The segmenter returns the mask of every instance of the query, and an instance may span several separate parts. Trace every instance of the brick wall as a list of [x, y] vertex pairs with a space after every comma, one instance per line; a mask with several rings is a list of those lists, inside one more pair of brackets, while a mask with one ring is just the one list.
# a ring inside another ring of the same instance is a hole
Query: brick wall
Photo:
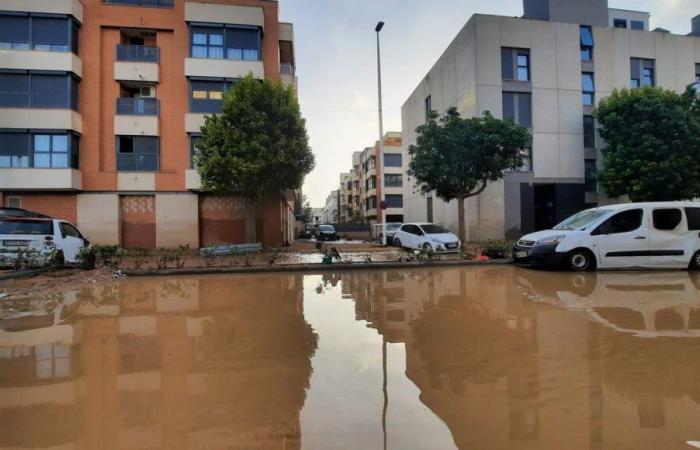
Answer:
[[121, 245], [125, 248], [156, 248], [155, 196], [148, 195], [121, 196]]
[[9, 198], [14, 197], [19, 197], [21, 204], [20, 206], [25, 209], [45, 214], [56, 218], [65, 220], [75, 224], [77, 221], [77, 198], [75, 194], [66, 194], [62, 193], [52, 194], [45, 194], [13, 193], [5, 192], [3, 195], [3, 206], [9, 206]]

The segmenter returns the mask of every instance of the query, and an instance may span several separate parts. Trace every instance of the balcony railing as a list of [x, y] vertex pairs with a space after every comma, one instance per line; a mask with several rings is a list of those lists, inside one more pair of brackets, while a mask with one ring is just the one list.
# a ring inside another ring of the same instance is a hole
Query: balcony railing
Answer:
[[159, 62], [159, 48], [156, 46], [132, 45], [118, 45], [116, 57], [117, 61], [146, 62]]
[[174, 0], [103, 0], [103, 3], [108, 4], [114, 5], [133, 6], [146, 7], [169, 8], [174, 8]]
[[137, 172], [139, 171], [148, 172], [157, 172], [159, 167], [159, 154], [155, 153], [117, 153], [117, 171]]
[[116, 115], [136, 115], [155, 116], [159, 115], [159, 101], [155, 98], [116, 98]]
[[280, 73], [286, 75], [294, 75], [294, 65], [290, 63], [281, 63], [280, 66]]

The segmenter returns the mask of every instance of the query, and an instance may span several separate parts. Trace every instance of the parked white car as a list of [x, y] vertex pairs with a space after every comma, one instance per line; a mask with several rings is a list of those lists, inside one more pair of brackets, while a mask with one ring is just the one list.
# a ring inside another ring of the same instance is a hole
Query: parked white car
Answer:
[[461, 243], [458, 237], [452, 233], [438, 225], [430, 223], [410, 223], [402, 225], [395, 233], [393, 242], [395, 246], [404, 248], [425, 250], [425, 251], [438, 253], [453, 252], [457, 252], [461, 247]]
[[652, 203], [634, 203], [613, 205], [586, 210], [574, 215], [550, 230], [541, 231], [523, 236], [513, 248], [514, 262], [519, 263], [531, 263], [550, 266], [559, 265], [577, 271], [601, 269], [650, 268], [700, 269], [700, 202], [656, 202]]
[[17, 218], [7, 218], [0, 220], [0, 262], [4, 265], [12, 264], [20, 254], [32, 255], [38, 259], [37, 264], [46, 263], [49, 256], [57, 250], [62, 253], [65, 262], [73, 263], [77, 262], [77, 256], [82, 248], [90, 244], [73, 225], [68, 222], [62, 220], [46, 218]]

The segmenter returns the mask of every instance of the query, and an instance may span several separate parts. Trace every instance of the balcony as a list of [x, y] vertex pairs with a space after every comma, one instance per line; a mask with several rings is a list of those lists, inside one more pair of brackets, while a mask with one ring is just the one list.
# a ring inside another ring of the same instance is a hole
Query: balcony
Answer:
[[129, 6], [145, 7], [162, 8], [174, 8], [174, 0], [103, 0], [104, 4], [112, 5]]
[[117, 170], [121, 172], [151, 172], [158, 171], [159, 165], [159, 153], [117, 153]]
[[155, 98], [135, 98], [128, 97], [124, 98], [116, 98], [116, 115], [132, 115], [155, 116], [159, 116], [159, 101]]
[[159, 62], [159, 47], [155, 46], [135, 45], [117, 45], [116, 57], [117, 61], [146, 62], [150, 62], [155, 63]]
[[0, 168], [0, 189], [15, 190], [24, 190], [28, 189], [35, 190], [81, 190], [81, 171], [71, 168]]

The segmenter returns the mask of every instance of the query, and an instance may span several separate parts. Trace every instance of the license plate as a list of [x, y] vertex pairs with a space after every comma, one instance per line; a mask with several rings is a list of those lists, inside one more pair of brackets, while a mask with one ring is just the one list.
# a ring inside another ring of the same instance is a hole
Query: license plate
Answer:
[[528, 256], [527, 253], [528, 252], [522, 251], [515, 253], [516, 258], [526, 258]]
[[15, 240], [4, 240], [3, 243], [4, 246], [11, 247], [28, 246], [28, 242], [27, 241]]

